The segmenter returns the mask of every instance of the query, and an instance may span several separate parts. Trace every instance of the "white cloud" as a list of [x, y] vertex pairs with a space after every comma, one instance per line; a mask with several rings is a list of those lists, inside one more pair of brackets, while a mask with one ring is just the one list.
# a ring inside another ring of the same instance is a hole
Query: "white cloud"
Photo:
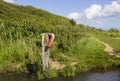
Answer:
[[84, 11], [84, 13], [87, 19], [92, 19], [100, 16], [100, 13], [102, 9], [102, 6], [100, 5], [94, 4], [88, 8]]
[[104, 8], [101, 13], [103, 17], [104, 16], [115, 16], [120, 15], [120, 3], [117, 1], [113, 1], [112, 4], [108, 5], [105, 5]]
[[74, 13], [70, 13], [70, 14], [66, 16], [71, 19], [77, 20], [81, 19], [82, 15], [83, 14], [76, 12], [72, 12]]
[[86, 19], [88, 20], [91, 19], [103, 17], [116, 16], [120, 15], [120, 0], [115, 0], [117, 1], [113, 1], [111, 4], [107, 4], [102, 6], [103, 5], [94, 4], [90, 6], [90, 7], [85, 9], [84, 11], [80, 13], [76, 12], [71, 13], [68, 15], [66, 16], [71, 19], [72, 18], [75, 20], [79, 20], [83, 19], [81, 20]]
[[14, 1], [12, 0], [2, 0], [9, 3], [14, 3]]

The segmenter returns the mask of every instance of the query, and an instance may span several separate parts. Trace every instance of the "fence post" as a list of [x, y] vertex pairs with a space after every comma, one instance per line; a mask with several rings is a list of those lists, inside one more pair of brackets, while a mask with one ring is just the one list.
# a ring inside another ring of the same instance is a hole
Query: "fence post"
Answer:
[[47, 72], [49, 68], [49, 48], [46, 52], [45, 50], [45, 46], [46, 47], [49, 41], [49, 37], [47, 33], [42, 33], [42, 58], [43, 68], [43, 72], [46, 73], [47, 73]]

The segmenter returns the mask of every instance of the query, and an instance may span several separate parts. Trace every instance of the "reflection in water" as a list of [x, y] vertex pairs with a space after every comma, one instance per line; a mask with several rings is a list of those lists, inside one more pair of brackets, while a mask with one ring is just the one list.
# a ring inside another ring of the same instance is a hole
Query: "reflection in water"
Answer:
[[49, 80], [43, 80], [46, 81], [120, 81], [120, 71], [112, 71], [108, 72], [95, 72], [83, 73], [74, 77], [68, 78], [62, 78], [58, 77], [60, 78], [56, 78]]
[[29, 75], [23, 74], [3, 74], [5, 75], [1, 74], [0, 75], [0, 81], [35, 81], [35, 78], [33, 78]]
[[[42, 81], [120, 81], [120, 71], [110, 71], [108, 72], [90, 72], [82, 73], [78, 75], [73, 77], [67, 78], [60, 77], [51, 79], [43, 80], [39, 80]], [[37, 80], [36, 79], [31, 77], [30, 75], [22, 74], [18, 75], [14, 74], [10, 75], [0, 75], [0, 81], [39, 81]]]
[[75, 76], [72, 81], [120, 81], [120, 72], [107, 72], [105, 73], [90, 73], [79, 76]]

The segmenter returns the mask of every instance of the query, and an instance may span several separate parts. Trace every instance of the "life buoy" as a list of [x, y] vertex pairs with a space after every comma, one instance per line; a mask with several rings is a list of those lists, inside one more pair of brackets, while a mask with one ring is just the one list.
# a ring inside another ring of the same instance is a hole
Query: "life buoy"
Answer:
[[55, 36], [53, 35], [55, 34], [52, 33], [48, 34], [49, 38], [49, 42], [48, 42], [47, 46], [49, 49], [52, 45], [54, 41]]

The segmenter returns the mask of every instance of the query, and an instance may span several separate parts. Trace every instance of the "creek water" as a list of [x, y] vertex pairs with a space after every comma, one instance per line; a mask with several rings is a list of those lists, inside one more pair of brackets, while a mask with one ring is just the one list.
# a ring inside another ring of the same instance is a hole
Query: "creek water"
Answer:
[[[94, 71], [90, 72], [85, 72], [77, 75], [73, 77], [66, 78], [62, 77], [52, 78], [53, 79], [39, 80], [42, 81], [120, 81], [120, 70], [115, 71], [117, 70], [113, 71], [109, 71], [101, 72], [92, 72]], [[0, 75], [0, 81], [40, 81], [38, 80], [34, 77], [31, 76], [27, 74], [5, 74], [7, 75], [3, 74], [5, 75]]]

